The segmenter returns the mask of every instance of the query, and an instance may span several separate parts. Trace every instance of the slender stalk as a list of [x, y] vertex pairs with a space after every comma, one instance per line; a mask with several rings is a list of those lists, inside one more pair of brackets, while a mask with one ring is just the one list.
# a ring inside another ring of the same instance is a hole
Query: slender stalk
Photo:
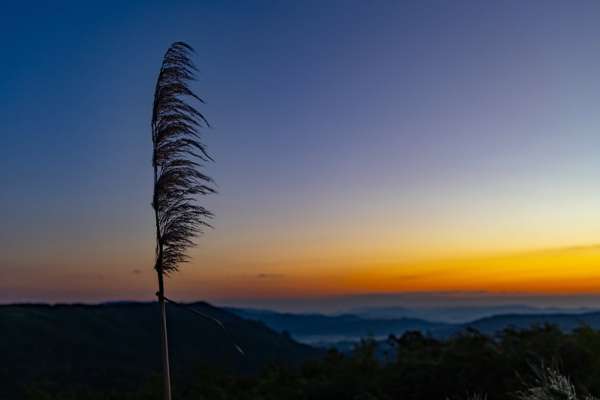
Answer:
[[157, 270], [159, 290], [157, 294], [159, 300], [161, 315], [161, 330], [162, 348], [163, 380], [164, 400], [171, 400], [171, 389], [170, 366], [169, 357], [168, 340], [166, 318], [166, 304], [164, 294], [163, 272]]
[[[166, 305], [164, 293], [164, 273], [161, 266], [162, 262], [162, 256], [163, 252], [157, 204], [157, 195], [156, 190], [158, 179], [158, 170], [155, 164], [154, 169], [154, 182], [153, 207], [155, 212], [156, 234], [156, 263], [155, 268], [157, 272], [159, 290], [157, 294], [160, 307], [161, 319], [161, 343], [162, 353], [163, 375], [163, 400], [171, 400], [171, 388], [170, 365], [167, 328], [166, 319]], [[153, 130], [155, 129], [154, 124], [152, 124]]]

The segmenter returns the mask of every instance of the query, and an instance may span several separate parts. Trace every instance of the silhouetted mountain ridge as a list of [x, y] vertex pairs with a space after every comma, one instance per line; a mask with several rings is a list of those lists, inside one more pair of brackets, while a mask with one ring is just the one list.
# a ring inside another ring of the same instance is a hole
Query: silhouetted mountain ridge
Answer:
[[[46, 305], [42, 304], [0, 305], [0, 329], [2, 336], [0, 347], [3, 362], [0, 368], [0, 382], [7, 382], [0, 387], [0, 398], [5, 398], [19, 386], [45, 380], [55, 384], [84, 385], [130, 388], [160, 371], [160, 330], [158, 305], [154, 303], [119, 302], [99, 305], [73, 304]], [[270, 329], [261, 322], [244, 319], [207, 303], [199, 302], [190, 306], [223, 322], [231, 336], [244, 350], [247, 355], [241, 356], [236, 352], [230, 339], [216, 325], [180, 308], [168, 306], [168, 318], [170, 349], [175, 384], [203, 365], [238, 372], [252, 372], [272, 363], [297, 363], [320, 355], [321, 351], [299, 343]]]
[[372, 336], [377, 338], [386, 337], [391, 333], [401, 333], [411, 330], [416, 330], [428, 332], [443, 328], [450, 328], [449, 324], [428, 321], [412, 318], [385, 319], [367, 318], [349, 314], [331, 316], [320, 314], [302, 314], [282, 313], [266, 310], [228, 308], [234, 313], [244, 318], [259, 320], [274, 330], [281, 332], [288, 332], [297, 340], [308, 343], [330, 343], [357, 339], [361, 337]]
[[571, 307], [567, 308], [551, 307], [540, 307], [517, 303], [516, 304], [482, 305], [466, 306], [468, 305], [408, 307], [399, 306], [369, 307], [355, 308], [348, 313], [367, 318], [386, 318], [390, 319], [401, 318], [413, 318], [422, 319], [433, 322], [440, 322], [460, 324], [470, 322], [474, 320], [497, 315], [514, 314], [560, 314], [564, 313], [573, 314], [577, 314], [593, 312], [599, 310], [586, 307]]
[[430, 321], [416, 318], [380, 318], [366, 317], [350, 314], [336, 315], [279, 313], [267, 310], [243, 309], [230, 308], [229, 310], [245, 318], [260, 320], [273, 329], [281, 332], [286, 331], [299, 341], [316, 344], [327, 345], [341, 342], [356, 341], [365, 336], [372, 336], [380, 340], [391, 334], [399, 336], [408, 331], [420, 331], [435, 337], [447, 337], [469, 328], [475, 329], [485, 334], [494, 334], [506, 328], [525, 329], [535, 325], [551, 324], [556, 325], [564, 331], [570, 331], [582, 325], [588, 325], [595, 329], [600, 329], [600, 312], [573, 313], [503, 314], [476, 319], [465, 323], [451, 323]]
[[550, 324], [558, 326], [562, 331], [571, 331], [579, 326], [586, 325], [594, 329], [600, 329], [600, 312], [595, 311], [586, 313], [576, 314], [565, 313], [551, 314], [507, 314], [488, 317], [483, 318], [467, 323], [461, 325], [462, 328], [468, 327], [476, 329], [483, 333], [492, 334], [509, 327], [517, 329], [524, 329], [536, 325]]

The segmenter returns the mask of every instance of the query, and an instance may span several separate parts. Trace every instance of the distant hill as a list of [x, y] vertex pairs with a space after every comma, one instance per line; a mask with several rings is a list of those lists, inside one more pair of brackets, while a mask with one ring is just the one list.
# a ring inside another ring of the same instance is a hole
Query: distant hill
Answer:
[[378, 318], [350, 315], [331, 316], [319, 314], [299, 314], [281, 313], [265, 310], [230, 308], [229, 310], [245, 318], [260, 320], [273, 329], [280, 332], [288, 332], [294, 338], [302, 342], [323, 346], [336, 345], [343, 349], [351, 348], [350, 343], [367, 336], [372, 336], [377, 339], [383, 339], [392, 334], [400, 336], [407, 331], [420, 331], [435, 337], [444, 338], [463, 331], [468, 328], [473, 328], [487, 334], [493, 334], [509, 327], [520, 329], [525, 329], [535, 325], [551, 324], [559, 326], [563, 331], [570, 331], [579, 326], [586, 324], [596, 329], [600, 329], [600, 312], [576, 313], [505, 314], [482, 318], [467, 323], [450, 323], [430, 321], [416, 318]]
[[432, 333], [438, 330], [447, 329], [452, 329], [454, 325], [438, 322], [432, 322], [414, 318], [398, 318], [394, 319], [384, 318], [365, 318], [354, 315], [329, 316], [320, 314], [299, 314], [281, 313], [265, 310], [229, 308], [230, 311], [244, 318], [259, 320], [275, 330], [281, 332], [289, 332], [293, 338], [306, 343], [326, 345], [332, 343], [357, 340], [363, 337], [372, 336], [376, 338], [385, 338], [391, 333], [399, 335], [407, 331], [415, 330]]
[[589, 326], [594, 329], [600, 329], [600, 312], [589, 312], [591, 313], [573, 314], [568, 314], [564, 313], [556, 314], [533, 314], [527, 315], [511, 314], [499, 315], [483, 318], [455, 327], [454, 330], [460, 330], [469, 327], [474, 328], [483, 333], [492, 334], [502, 330], [508, 327], [519, 329], [525, 329], [535, 325], [551, 324], [557, 326], [564, 331], [570, 331], [584, 324]]
[[370, 307], [356, 308], [348, 313], [366, 318], [385, 318], [389, 319], [406, 318], [410, 318], [423, 319], [428, 321], [452, 323], [457, 324], [466, 323], [478, 319], [497, 315], [514, 314], [579, 314], [593, 312], [599, 310], [582, 307], [576, 308], [537, 307], [520, 304], [505, 304], [501, 305], [448, 306], [426, 307]]
[[[160, 371], [159, 309], [157, 303], [114, 303], [101, 305], [0, 305], [0, 360], [0, 399], [13, 398], [19, 387], [45, 381], [60, 385], [87, 385], [105, 388], [132, 388]], [[175, 385], [185, 380], [186, 374], [190, 374], [203, 365], [236, 372], [253, 372], [271, 363], [297, 363], [320, 355], [321, 351], [299, 343], [270, 329], [260, 322], [246, 320], [228, 312], [205, 303], [194, 303], [193, 307], [222, 321], [231, 335], [247, 354], [243, 357], [236, 352], [230, 341], [216, 325], [182, 309], [168, 306], [169, 337]]]

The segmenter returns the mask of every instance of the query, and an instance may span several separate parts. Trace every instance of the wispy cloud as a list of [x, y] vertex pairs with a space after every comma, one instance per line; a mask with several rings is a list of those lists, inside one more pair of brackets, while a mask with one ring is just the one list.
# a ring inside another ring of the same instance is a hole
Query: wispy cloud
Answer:
[[259, 279], [279, 279], [284, 277], [285, 276], [284, 274], [272, 273], [260, 273], [255, 276], [255, 277]]

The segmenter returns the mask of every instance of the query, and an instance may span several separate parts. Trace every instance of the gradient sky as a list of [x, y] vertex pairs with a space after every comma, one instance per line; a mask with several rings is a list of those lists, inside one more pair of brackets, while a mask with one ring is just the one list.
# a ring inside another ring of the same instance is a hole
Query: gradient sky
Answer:
[[112, 3], [20, 2], [4, 6], [0, 19], [1, 156], [0, 161], [0, 301], [95, 301], [121, 299], [151, 299], [154, 294], [150, 112], [154, 83], [164, 51], [172, 41], [185, 40], [197, 49], [198, 91], [208, 104], [202, 109], [214, 127], [206, 133], [206, 142], [217, 161], [206, 170], [218, 183], [220, 195], [201, 200], [216, 213], [215, 228], [200, 239], [193, 261], [168, 281], [167, 290], [176, 298], [243, 304], [262, 299], [272, 301], [374, 293], [421, 292], [521, 293], [548, 296], [600, 292], [600, 141], [600, 1], [479, 1], [173, 2], [129, 1]]

